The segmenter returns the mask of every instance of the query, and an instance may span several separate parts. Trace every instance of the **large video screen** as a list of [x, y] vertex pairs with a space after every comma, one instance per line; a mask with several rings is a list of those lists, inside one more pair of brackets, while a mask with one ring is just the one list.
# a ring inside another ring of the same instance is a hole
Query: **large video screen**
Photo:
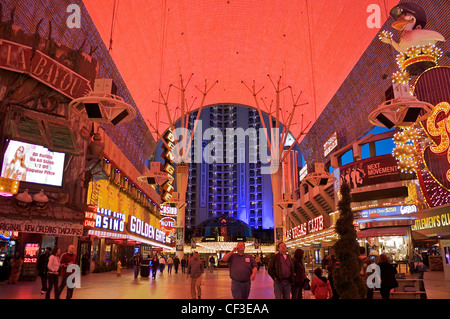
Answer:
[[18, 141], [10, 140], [4, 156], [1, 172], [1, 177], [22, 181], [55, 186], [61, 186], [62, 182], [65, 153], [52, 152], [43, 146], [25, 143]]

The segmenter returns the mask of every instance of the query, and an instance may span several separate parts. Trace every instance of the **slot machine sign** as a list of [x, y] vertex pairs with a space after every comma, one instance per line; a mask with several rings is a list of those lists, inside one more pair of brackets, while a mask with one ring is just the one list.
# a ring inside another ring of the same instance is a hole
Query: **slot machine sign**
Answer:
[[172, 194], [174, 190], [173, 183], [174, 179], [173, 176], [175, 169], [172, 164], [174, 163], [173, 151], [175, 147], [174, 143], [175, 141], [175, 137], [170, 127], [167, 132], [163, 137], [165, 142], [162, 146], [163, 152], [161, 156], [164, 161], [163, 171], [168, 174], [168, 179], [162, 186], [161, 193], [161, 197], [162, 203], [169, 202], [172, 198]]

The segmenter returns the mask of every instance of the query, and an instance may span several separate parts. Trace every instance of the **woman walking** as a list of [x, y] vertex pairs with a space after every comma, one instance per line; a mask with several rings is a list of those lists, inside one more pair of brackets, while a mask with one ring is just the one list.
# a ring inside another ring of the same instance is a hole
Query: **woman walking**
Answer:
[[48, 265], [48, 276], [47, 274], [48, 284], [45, 299], [50, 299], [50, 294], [53, 288], [54, 290], [55, 299], [59, 299], [58, 288], [58, 280], [60, 264], [60, 249], [56, 247], [52, 250], [52, 251], [49, 258]]
[[391, 289], [398, 287], [398, 282], [396, 281], [395, 274], [397, 274], [396, 268], [390, 263], [388, 257], [384, 254], [379, 255], [379, 261], [378, 265], [380, 268], [380, 273], [381, 285], [380, 292], [383, 299], [390, 299], [390, 293]]

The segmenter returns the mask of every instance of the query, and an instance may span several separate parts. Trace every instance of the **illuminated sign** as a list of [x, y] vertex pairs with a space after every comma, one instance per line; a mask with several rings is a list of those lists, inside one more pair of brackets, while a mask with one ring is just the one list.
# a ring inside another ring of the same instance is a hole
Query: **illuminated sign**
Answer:
[[129, 218], [129, 230], [130, 232], [149, 239], [154, 240], [158, 242], [165, 243], [166, 241], [166, 237], [165, 232], [159, 229], [158, 229], [144, 221], [138, 218], [133, 215], [132, 214]]
[[12, 237], [18, 237], [18, 232], [6, 231], [0, 230], [0, 239], [3, 239], [8, 240]]
[[161, 206], [162, 210], [161, 215], [168, 216], [173, 216], [171, 217], [177, 216], [177, 209], [176, 207], [166, 206], [162, 205], [164, 206]]
[[163, 138], [166, 143], [162, 144], [163, 153], [161, 156], [165, 162], [163, 170], [165, 172], [169, 175], [169, 179], [162, 185], [161, 194], [161, 199], [163, 203], [168, 202], [172, 199], [172, 195], [174, 188], [172, 184], [174, 180], [173, 176], [175, 169], [172, 165], [174, 159], [172, 151], [173, 151], [175, 138], [170, 127], [168, 131]]
[[450, 226], [450, 213], [443, 213], [441, 214], [435, 215], [415, 220], [415, 224], [411, 226], [411, 230], [414, 231], [418, 231], [422, 230], [438, 228], [444, 226]]
[[98, 228], [105, 229], [112, 231], [116, 231], [123, 232], [125, 228], [125, 218], [124, 214], [115, 212], [108, 209], [98, 208], [95, 218], [94, 228]]
[[286, 240], [296, 239], [296, 238], [322, 230], [323, 230], [324, 226], [323, 220], [323, 216], [322, 215], [320, 216], [315, 218], [307, 222], [301, 224], [287, 231], [286, 232]]
[[58, 186], [62, 185], [64, 163], [65, 153], [52, 152], [43, 146], [25, 143], [17, 141], [11, 140], [4, 154], [4, 158], [1, 172], [1, 176], [7, 178], [16, 180], [49, 185]]
[[323, 146], [324, 153], [324, 157], [325, 157], [338, 146], [337, 133], [336, 131], [325, 143]]
[[340, 181], [341, 185], [345, 181], [349, 184], [350, 188], [355, 188], [384, 183], [400, 181], [401, 180], [400, 173], [396, 159], [391, 154], [387, 154], [366, 159], [354, 162], [341, 167], [340, 168]]
[[25, 245], [24, 256], [24, 263], [36, 263], [37, 261], [37, 254], [39, 250], [39, 245], [36, 243], [28, 243]]
[[161, 227], [162, 229], [170, 232], [172, 230], [176, 227], [176, 222], [174, 218], [170, 217], [163, 217], [160, 221]]
[[450, 189], [450, 148], [449, 135], [447, 129], [449, 124], [448, 117], [450, 110], [450, 104], [446, 102], [443, 102], [436, 105], [432, 113], [428, 118], [426, 122], [426, 131], [433, 143], [425, 148], [423, 155], [425, 163], [433, 179], [435, 180], [446, 189]]
[[313, 233], [318, 231], [323, 230], [324, 226], [323, 221], [323, 217], [322, 215], [320, 216], [315, 218], [309, 221], [308, 222], [308, 233]]
[[450, 68], [446, 66], [442, 66], [429, 69], [421, 74], [416, 81], [414, 88], [414, 95], [421, 101], [435, 105], [432, 112], [425, 120], [420, 123], [422, 128], [426, 135], [419, 139], [415, 146], [420, 148], [421, 158], [424, 165], [418, 165], [416, 171], [423, 195], [430, 207], [435, 207], [450, 204], [450, 176], [448, 175], [450, 168], [449, 133], [448, 129], [450, 125], [449, 119], [450, 113], [450, 81], [443, 79], [448, 79], [450, 75]]
[[355, 218], [370, 218], [386, 216], [401, 215], [403, 215], [417, 212], [417, 208], [416, 205], [400, 205], [402, 206], [382, 207], [370, 209], [367, 209], [355, 212], [354, 215]]
[[91, 228], [95, 227], [96, 214], [97, 208], [98, 210], [97, 206], [93, 205], [89, 205], [88, 208], [90, 210], [86, 211], [85, 210], [85, 214], [84, 227]]

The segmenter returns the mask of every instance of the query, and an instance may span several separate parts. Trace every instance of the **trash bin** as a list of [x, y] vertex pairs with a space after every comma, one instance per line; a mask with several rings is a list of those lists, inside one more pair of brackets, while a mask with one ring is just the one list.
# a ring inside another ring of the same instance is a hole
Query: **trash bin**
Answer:
[[140, 265], [140, 276], [143, 277], [149, 277], [150, 271], [150, 269], [149, 260], [142, 260], [141, 264]]

